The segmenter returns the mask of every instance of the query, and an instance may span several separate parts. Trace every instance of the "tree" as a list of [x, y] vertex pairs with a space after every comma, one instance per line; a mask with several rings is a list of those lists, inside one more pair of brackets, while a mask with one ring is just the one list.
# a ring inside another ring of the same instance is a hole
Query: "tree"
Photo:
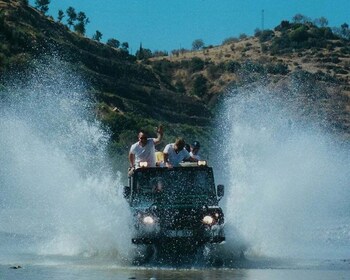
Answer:
[[349, 27], [350, 26], [346, 23], [343, 23], [341, 26], [342, 29], [348, 29]]
[[197, 39], [193, 41], [192, 46], [192, 50], [198, 50], [202, 49], [205, 45], [202, 39]]
[[129, 46], [128, 42], [123, 42], [121, 45], [122, 49], [125, 51], [127, 51], [129, 47]]
[[346, 23], [345, 23], [341, 25], [341, 34], [343, 38], [349, 39], [350, 37], [350, 32], [349, 25]]
[[342, 38], [346, 39], [350, 39], [350, 32], [349, 25], [347, 23], [343, 23], [340, 27], [334, 27], [333, 29], [333, 33]]
[[78, 23], [74, 25], [74, 31], [81, 35], [85, 35], [86, 30], [85, 25], [83, 22], [78, 22]]
[[321, 17], [319, 18], [314, 20], [315, 25], [317, 25], [321, 27], [325, 27], [328, 26], [328, 21], [325, 17]]
[[299, 13], [300, 14], [296, 14], [293, 18], [293, 22], [296, 23], [305, 23], [311, 20], [307, 17]]
[[154, 58], [155, 57], [168, 56], [168, 52], [166, 51], [155, 50], [153, 53]]
[[92, 38], [92, 39], [97, 41], [100, 42], [102, 38], [103, 34], [99, 31], [97, 29], [95, 33]]
[[135, 55], [138, 60], [147, 59], [152, 57], [153, 55], [152, 56], [152, 51], [150, 49], [146, 49], [142, 47], [142, 43], [140, 46], [140, 48], [136, 53]]
[[106, 44], [111, 47], [115, 48], [119, 48], [120, 44], [120, 43], [117, 39], [111, 38], [107, 40]]
[[58, 22], [62, 22], [62, 20], [64, 17], [65, 16], [63, 11], [61, 10], [59, 10], [58, 13]]
[[74, 26], [74, 30], [78, 33], [82, 35], [85, 35], [86, 29], [86, 24], [90, 23], [89, 22], [89, 20], [86, 16], [84, 12], [79, 12], [77, 16], [77, 19], [78, 23]]
[[48, 13], [49, 8], [50, 0], [36, 0], [35, 3], [35, 7], [41, 11], [42, 13], [46, 14], [47, 11]]
[[69, 7], [66, 11], [66, 13], [68, 17], [67, 23], [69, 27], [73, 26], [75, 21], [77, 20], [77, 15], [75, 9], [73, 7]]

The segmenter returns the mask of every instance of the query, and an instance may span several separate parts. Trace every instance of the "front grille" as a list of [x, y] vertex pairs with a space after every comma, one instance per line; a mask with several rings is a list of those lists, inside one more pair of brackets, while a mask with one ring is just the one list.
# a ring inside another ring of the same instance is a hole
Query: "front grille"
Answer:
[[192, 229], [196, 229], [201, 226], [202, 212], [194, 209], [162, 209], [162, 211], [158, 213], [159, 220], [161, 229], [166, 230]]

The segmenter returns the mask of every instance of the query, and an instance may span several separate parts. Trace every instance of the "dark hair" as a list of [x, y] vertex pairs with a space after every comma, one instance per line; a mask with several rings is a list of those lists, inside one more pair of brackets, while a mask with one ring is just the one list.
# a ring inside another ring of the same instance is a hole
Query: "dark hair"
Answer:
[[175, 143], [179, 150], [181, 150], [185, 147], [185, 143], [184, 139], [180, 138], [177, 138], [175, 142]]

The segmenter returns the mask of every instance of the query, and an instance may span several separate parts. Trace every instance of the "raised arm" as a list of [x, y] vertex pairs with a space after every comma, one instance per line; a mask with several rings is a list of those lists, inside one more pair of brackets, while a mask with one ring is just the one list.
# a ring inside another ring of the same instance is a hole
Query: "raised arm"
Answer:
[[157, 129], [157, 138], [154, 139], [154, 144], [156, 145], [160, 143], [163, 138], [163, 126], [161, 125], [159, 125]]

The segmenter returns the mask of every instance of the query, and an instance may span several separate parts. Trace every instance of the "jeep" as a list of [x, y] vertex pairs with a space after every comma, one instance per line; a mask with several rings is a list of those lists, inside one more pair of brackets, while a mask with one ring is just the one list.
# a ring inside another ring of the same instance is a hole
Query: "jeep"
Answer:
[[220, 243], [225, 240], [224, 229], [224, 215], [222, 210], [219, 206], [219, 202], [224, 194], [224, 185], [215, 186], [214, 181], [213, 169], [205, 164], [200, 166], [198, 163], [188, 163], [183, 166], [170, 168], [163, 167], [139, 168], [129, 175], [129, 185], [124, 187], [124, 196], [127, 200], [133, 213], [134, 222], [134, 229], [132, 239], [132, 243], [137, 244], [154, 244], [158, 249], [171, 243], [175, 243], [196, 248], [208, 243]]

